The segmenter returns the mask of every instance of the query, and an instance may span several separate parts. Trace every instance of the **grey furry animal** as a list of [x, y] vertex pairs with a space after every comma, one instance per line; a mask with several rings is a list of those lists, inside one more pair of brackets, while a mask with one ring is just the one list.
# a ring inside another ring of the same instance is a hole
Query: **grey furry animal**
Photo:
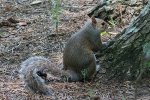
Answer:
[[[66, 71], [61, 70], [57, 68], [55, 64], [52, 63], [49, 59], [39, 56], [33, 56], [35, 57], [31, 57], [21, 63], [21, 69], [19, 70], [20, 76], [20, 78], [24, 81], [25, 85], [26, 88], [34, 93], [36, 93], [46, 95], [51, 95], [53, 94], [53, 90], [48, 88], [46, 85], [46, 83], [49, 83], [55, 81], [59, 82], [66, 81], [68, 80], [66, 78], [69, 78], [73, 76], [74, 78], [74, 73], [69, 73]], [[65, 79], [64, 77], [65, 76]]]
[[47, 59], [43, 57], [39, 56], [32, 57], [26, 60], [21, 64], [20, 75], [23, 80], [24, 81], [27, 88], [35, 93], [37, 93], [46, 95], [50, 95], [54, 92], [50, 89], [48, 89], [45, 83], [49, 74], [53, 76], [58, 80], [63, 81], [65, 77], [67, 80], [68, 81], [80, 81], [84, 79], [88, 80], [92, 78], [96, 72], [98, 68], [96, 68], [96, 59], [94, 54], [93, 51], [101, 50], [103, 46], [103, 45], [100, 38], [100, 32], [103, 30], [105, 30], [106, 26], [104, 22], [100, 20], [96, 20], [95, 18], [92, 18], [91, 21], [87, 22], [81, 30], [72, 36], [66, 45], [65, 50], [64, 48], [63, 59], [64, 71], [57, 69], [56, 65], [55, 65], [50, 61]]
[[89, 80], [93, 78], [93, 77], [96, 73], [96, 69], [100, 69], [98, 68], [96, 68], [96, 59], [94, 53], [94, 51], [102, 50], [105, 45], [106, 44], [103, 44], [101, 40], [101, 35], [99, 34], [107, 28], [107, 24], [102, 20], [92, 17], [91, 20], [86, 23], [81, 29], [70, 38], [66, 45], [64, 49], [63, 58], [63, 60], [64, 70], [68, 71], [69, 74], [70, 72], [70, 81], [76, 81]]
[[47, 76], [47, 72], [53, 69], [54, 66], [51, 61], [46, 58], [39, 56], [34, 56], [36, 57], [31, 57], [26, 60], [22, 62], [20, 72], [19, 70], [20, 76], [24, 82], [27, 88], [28, 89], [33, 92], [36, 93], [42, 94], [45, 95], [51, 95], [53, 94], [53, 90], [49, 89], [46, 85]]

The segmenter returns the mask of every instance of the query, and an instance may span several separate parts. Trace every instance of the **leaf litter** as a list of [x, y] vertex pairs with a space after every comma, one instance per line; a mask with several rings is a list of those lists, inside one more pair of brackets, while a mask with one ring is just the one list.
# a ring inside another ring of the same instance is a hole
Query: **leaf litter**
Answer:
[[[114, 80], [109, 81], [105, 80], [105, 75], [101, 74], [98, 74], [94, 82], [71, 82], [73, 83], [63, 82], [65, 83], [54, 82], [49, 85], [49, 88], [52, 88], [55, 92], [53, 96], [49, 97], [41, 95], [31, 93], [24, 88], [23, 82], [19, 79], [18, 72], [20, 68], [20, 63], [24, 60], [31, 56], [38, 55], [44, 56], [48, 58], [57, 65], [62, 65], [62, 57], [63, 49], [67, 41], [71, 35], [82, 27], [84, 23], [88, 18], [87, 13], [92, 7], [98, 3], [98, 0], [63, 0], [63, 4], [64, 8], [60, 17], [60, 22], [58, 28], [58, 33], [56, 33], [52, 20], [50, 17], [49, 10], [51, 8], [51, 4], [47, 1], [42, 1], [36, 2], [32, 0], [20, 0], [18, 4], [17, 0], [1, 0], [0, 8], [2, 12], [0, 15], [0, 60], [0, 98], [3, 100], [28, 100], [26, 99], [37, 100], [45, 99], [52, 100], [97, 100], [133, 100], [135, 96], [135, 90], [134, 85], [130, 82], [125, 82], [121, 83]], [[133, 16], [128, 13], [131, 13], [130, 7], [129, 10], [121, 16], [118, 20], [122, 19], [121, 23], [115, 25], [111, 35], [106, 34], [107, 35], [102, 36], [102, 40], [105, 41], [115, 36], [111, 36], [118, 33], [127, 26]], [[138, 100], [149, 100], [150, 94], [149, 84], [150, 83], [147, 79], [143, 87], [142, 84], [137, 91], [139, 91], [138, 96]], [[125, 5], [116, 4], [116, 10], [121, 11], [120, 7]], [[17, 20], [18, 24], [10, 22], [10, 17], [15, 21]], [[140, 0], [133, 0], [137, 2], [140, 2]], [[8, 23], [3, 25], [3, 21], [4, 22]]]

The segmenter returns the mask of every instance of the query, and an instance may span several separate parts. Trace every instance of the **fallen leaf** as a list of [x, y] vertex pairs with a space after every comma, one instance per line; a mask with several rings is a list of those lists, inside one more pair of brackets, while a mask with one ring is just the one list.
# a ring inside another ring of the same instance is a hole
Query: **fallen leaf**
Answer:
[[29, 33], [33, 32], [33, 30], [34, 29], [30, 28], [28, 29], [27, 30], [28, 34]]
[[13, 23], [17, 23], [20, 22], [16, 19], [11, 17], [7, 19], [9, 22]]
[[27, 24], [28, 23], [24, 21], [20, 21], [22, 22], [16, 23], [21, 26], [26, 26]]
[[34, 5], [35, 5], [43, 2], [41, 1], [43, 0], [37, 0], [33, 1], [32, 3], [29, 4]]

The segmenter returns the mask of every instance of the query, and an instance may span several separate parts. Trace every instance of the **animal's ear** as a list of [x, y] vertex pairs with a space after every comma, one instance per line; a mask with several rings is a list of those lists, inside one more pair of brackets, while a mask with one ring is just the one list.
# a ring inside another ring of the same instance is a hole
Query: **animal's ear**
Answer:
[[92, 16], [91, 19], [92, 21], [92, 25], [95, 26], [96, 26], [97, 22], [94, 16]]

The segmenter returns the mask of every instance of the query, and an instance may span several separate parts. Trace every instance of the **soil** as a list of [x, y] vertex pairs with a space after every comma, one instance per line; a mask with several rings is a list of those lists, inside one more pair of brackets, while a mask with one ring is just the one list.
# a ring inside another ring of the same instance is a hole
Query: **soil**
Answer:
[[[62, 65], [62, 57], [63, 49], [67, 41], [71, 36], [73, 34], [81, 28], [86, 20], [88, 19], [87, 12], [99, 2], [95, 0], [62, 0], [63, 8], [60, 15], [60, 21], [58, 25], [58, 30], [55, 29], [55, 24], [51, 16], [51, 12], [52, 4], [48, 0], [43, 2], [31, 5], [32, 0], [0, 0], [0, 23], [1, 21], [0, 28], [0, 100], [46, 100], [44, 99], [51, 100], [135, 100], [135, 96], [137, 100], [150, 100], [150, 84], [149, 86], [150, 81], [148, 79], [144, 79], [137, 87], [134, 82], [126, 81], [120, 82], [113, 80], [106, 80], [104, 73], [99, 73], [94, 81], [95, 82], [74, 82], [70, 83], [66, 82], [62, 83], [56, 82], [49, 84], [49, 88], [51, 88], [56, 92], [50, 97], [37, 94], [30, 93], [29, 91], [25, 89], [23, 83], [19, 77], [19, 71], [21, 62], [28, 58], [32, 56], [38, 55], [39, 56], [43, 56], [49, 59], [57, 65]], [[122, 30], [129, 24], [124, 21], [124, 25], [119, 25], [114, 29], [118, 29]], [[107, 35], [102, 37], [102, 41], [106, 41], [112, 37]], [[127, 22], [129, 22], [130, 18]], [[14, 21], [10, 21], [10, 19]]]

